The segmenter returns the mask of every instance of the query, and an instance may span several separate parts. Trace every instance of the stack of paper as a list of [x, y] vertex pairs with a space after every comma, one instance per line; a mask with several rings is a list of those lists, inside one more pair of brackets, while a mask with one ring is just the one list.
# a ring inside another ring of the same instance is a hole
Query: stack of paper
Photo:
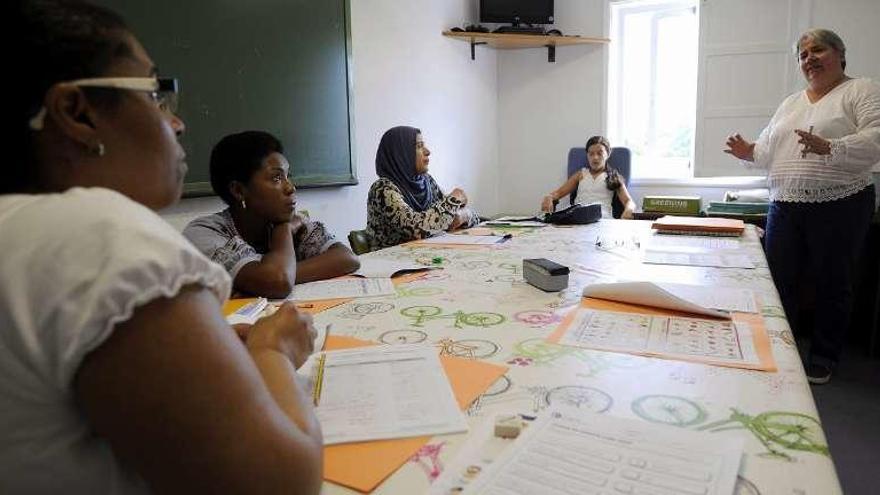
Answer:
[[446, 234], [416, 241], [414, 242], [425, 244], [454, 245], [491, 245], [503, 242], [511, 238], [510, 234], [501, 236], [491, 235], [475, 235], [453, 234]]
[[733, 492], [743, 451], [743, 438], [717, 435], [639, 421], [589, 413], [583, 410], [557, 409], [546, 410], [473, 484], [468, 485], [465, 494], [517, 494], [536, 493], [569, 494], [617, 493], [624, 494], [655, 493], [677, 493], [715, 495], [727, 495]]
[[506, 220], [498, 219], [484, 222], [481, 225], [492, 227], [526, 228], [538, 228], [545, 227], [549, 224], [540, 221], [529, 219], [531, 220]]
[[295, 285], [294, 289], [288, 299], [296, 301], [317, 301], [331, 299], [369, 297], [394, 294], [394, 286], [390, 279], [376, 278], [344, 278], [327, 280]]
[[315, 395], [317, 416], [322, 428], [325, 445], [363, 441], [464, 432], [468, 430], [464, 416], [457, 406], [455, 397], [438, 358], [438, 350], [432, 346], [377, 346], [366, 348], [327, 352], [320, 362]]
[[241, 301], [231, 300], [224, 307], [224, 312], [227, 321], [230, 325], [241, 324], [254, 324], [263, 314], [268, 305], [267, 299], [261, 297], [259, 298], [254, 298]]
[[[429, 436], [339, 444], [324, 447], [324, 475], [325, 479], [362, 492], [371, 492], [386, 478], [406, 462], [425, 444], [430, 440]], [[453, 389], [459, 409], [464, 410], [493, 383], [507, 371], [507, 367], [486, 362], [445, 355], [440, 357], [445, 373]], [[327, 339], [326, 349], [340, 349], [361, 348], [375, 344], [353, 338], [330, 335]], [[309, 363], [315, 363], [313, 357]]]
[[769, 339], [762, 317], [758, 314], [735, 312], [727, 319], [693, 317], [677, 311], [585, 297], [579, 307], [572, 311], [545, 340], [552, 343], [614, 352], [618, 352], [738, 368], [766, 371], [776, 371]]

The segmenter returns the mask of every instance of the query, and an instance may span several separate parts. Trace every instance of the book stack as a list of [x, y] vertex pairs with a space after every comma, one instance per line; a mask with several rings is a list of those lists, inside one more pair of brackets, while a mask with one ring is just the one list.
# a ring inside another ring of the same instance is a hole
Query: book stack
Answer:
[[727, 236], [740, 236], [744, 230], [744, 221], [737, 219], [698, 217], [689, 217], [671, 216], [667, 215], [657, 220], [652, 224], [652, 228], [659, 234], [696, 235]]
[[689, 215], [699, 215], [701, 210], [701, 197], [697, 196], [661, 196], [656, 195], [652, 196], [645, 196], [643, 199], [642, 211], [649, 213], [660, 213]]

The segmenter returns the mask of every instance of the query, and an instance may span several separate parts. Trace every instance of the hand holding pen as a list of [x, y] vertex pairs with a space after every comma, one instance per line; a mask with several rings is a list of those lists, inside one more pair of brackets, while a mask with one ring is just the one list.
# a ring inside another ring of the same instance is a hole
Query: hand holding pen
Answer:
[[280, 352], [286, 356], [296, 368], [300, 367], [313, 351], [317, 334], [310, 315], [298, 311], [294, 303], [288, 302], [281, 305], [272, 315], [260, 319], [248, 330], [246, 338], [246, 346], [252, 351], [263, 349]]
[[801, 158], [805, 159], [808, 153], [819, 155], [826, 155], [830, 154], [831, 150], [830, 142], [817, 135], [813, 134], [813, 126], [810, 126], [808, 131], [804, 131], [800, 129], [795, 129], [794, 131], [800, 138], [797, 142], [803, 146], [801, 153]]

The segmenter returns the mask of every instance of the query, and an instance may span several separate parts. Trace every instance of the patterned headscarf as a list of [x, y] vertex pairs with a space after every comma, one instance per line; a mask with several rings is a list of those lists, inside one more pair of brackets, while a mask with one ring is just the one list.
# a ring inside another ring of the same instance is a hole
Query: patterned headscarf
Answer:
[[417, 174], [415, 169], [416, 163], [416, 135], [422, 132], [418, 129], [406, 126], [400, 126], [392, 128], [385, 132], [380, 141], [376, 156], [376, 172], [379, 177], [388, 179], [398, 186], [407, 204], [416, 211], [425, 211], [434, 201], [427, 174]]

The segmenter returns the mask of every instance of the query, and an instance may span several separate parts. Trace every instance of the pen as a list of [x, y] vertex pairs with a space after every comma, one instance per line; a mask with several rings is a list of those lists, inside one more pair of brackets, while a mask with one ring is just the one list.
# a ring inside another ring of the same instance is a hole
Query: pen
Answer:
[[[807, 148], [808, 144], [804, 142], [804, 148], [801, 153], [801, 158], [805, 160], [807, 153]], [[812, 135], [813, 128], [812, 124], [809, 128], [808, 133], [810, 135]]]
[[322, 390], [324, 370], [326, 358], [326, 353], [322, 353], [318, 360], [315, 381], [313, 392], [313, 402], [315, 407], [317, 407], [319, 403], [320, 397]]

